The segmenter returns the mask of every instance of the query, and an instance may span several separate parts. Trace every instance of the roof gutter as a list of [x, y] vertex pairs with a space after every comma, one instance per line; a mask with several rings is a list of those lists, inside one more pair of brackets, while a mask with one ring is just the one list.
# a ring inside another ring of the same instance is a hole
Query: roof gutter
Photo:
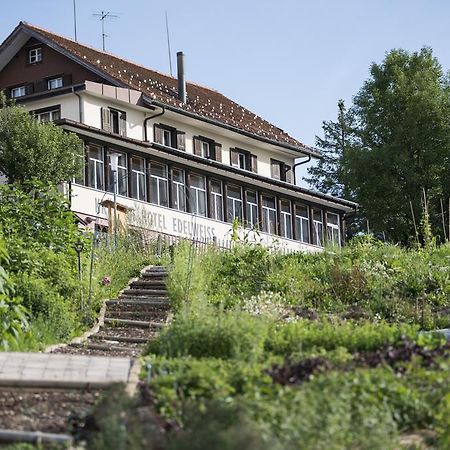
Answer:
[[143, 94], [143, 101], [152, 105], [166, 108], [171, 111], [184, 115], [188, 117], [208, 123], [251, 138], [273, 145], [310, 156], [321, 160], [323, 157], [320, 152], [304, 147], [301, 149], [298, 147], [272, 140], [240, 129], [231, 125], [228, 125], [213, 119], [208, 118], [195, 113], [190, 112], [183, 109], [179, 108], [151, 99], [147, 96]]

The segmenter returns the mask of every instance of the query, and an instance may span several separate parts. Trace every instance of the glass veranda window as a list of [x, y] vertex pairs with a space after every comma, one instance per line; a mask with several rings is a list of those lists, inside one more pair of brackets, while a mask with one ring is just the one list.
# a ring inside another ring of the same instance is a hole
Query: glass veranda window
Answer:
[[168, 206], [168, 169], [167, 165], [155, 162], [151, 162], [150, 167], [150, 202], [157, 205], [162, 206]]
[[185, 211], [186, 207], [186, 202], [185, 179], [185, 173], [183, 169], [173, 168], [172, 173], [172, 197], [173, 205], [174, 209], [181, 211]]
[[267, 233], [276, 234], [276, 219], [277, 221], [276, 212], [276, 206], [274, 197], [268, 197], [264, 196], [262, 200], [262, 230]]
[[329, 213], [328, 211], [327, 216], [327, 240], [330, 244], [338, 246], [340, 245], [340, 230], [339, 215], [334, 213]]
[[308, 207], [304, 205], [295, 205], [295, 239], [305, 243], [309, 243], [310, 241], [309, 216], [308, 211]]
[[228, 222], [232, 222], [234, 219], [238, 219], [239, 221], [243, 221], [243, 211], [242, 190], [239, 186], [231, 185], [227, 185], [227, 218]]
[[131, 174], [130, 187], [131, 191], [130, 193], [132, 198], [139, 200], [146, 201], [146, 187], [145, 164], [145, 159], [143, 158], [133, 156], [131, 159]]
[[313, 226], [314, 234], [313, 236], [314, 240], [314, 244], [318, 245], [319, 246], [323, 246], [323, 215], [322, 210], [313, 209]]
[[258, 210], [257, 193], [254, 191], [247, 191], [246, 196], [246, 206], [247, 222], [247, 226], [251, 228], [257, 228], [259, 220], [258, 217]]
[[105, 186], [104, 169], [104, 154], [102, 146], [93, 145], [89, 145], [88, 150], [88, 186], [100, 190], [104, 190]]
[[195, 174], [190, 174], [190, 203], [192, 213], [201, 216], [206, 216], [207, 212], [206, 201], [206, 186], [205, 177]]
[[281, 230], [281, 236], [292, 240], [292, 224], [291, 205], [288, 200], [282, 200], [281, 203], [280, 220]]
[[223, 221], [223, 201], [222, 184], [220, 181], [212, 180], [211, 183], [211, 218], [218, 220]]
[[114, 192], [114, 175], [112, 170], [111, 161], [111, 154], [118, 154], [117, 179], [117, 194], [124, 196], [127, 196], [128, 192], [128, 181], [127, 158], [127, 154], [123, 153], [112, 150], [108, 152], [108, 168], [109, 172], [108, 181], [108, 192]]

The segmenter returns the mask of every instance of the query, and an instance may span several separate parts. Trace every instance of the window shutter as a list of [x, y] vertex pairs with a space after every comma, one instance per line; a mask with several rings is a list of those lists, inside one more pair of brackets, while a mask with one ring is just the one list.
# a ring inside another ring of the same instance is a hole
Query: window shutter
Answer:
[[257, 173], [257, 156], [253, 154], [251, 154], [250, 157], [250, 168], [252, 172]]
[[185, 132], [178, 130], [176, 130], [177, 145], [177, 149], [185, 151]]
[[119, 131], [121, 136], [126, 136], [126, 114], [125, 112], [121, 112], [119, 118]]
[[110, 112], [108, 108], [103, 108], [102, 106], [101, 111], [101, 123], [102, 129], [106, 131], [111, 132], [111, 125], [110, 116]]
[[161, 144], [163, 143], [163, 132], [161, 126], [157, 124], [154, 124], [154, 142]]
[[70, 74], [65, 74], [63, 77], [63, 86], [68, 86], [72, 84], [72, 75]]
[[238, 151], [237, 153], [236, 149], [230, 149], [230, 164], [233, 166], [238, 166], [239, 164]]
[[285, 181], [288, 183], [292, 184], [293, 182], [293, 177], [292, 170], [291, 166], [287, 165], [284, 165], [285, 175]]
[[42, 92], [46, 90], [47, 90], [47, 81], [45, 80], [41, 80], [35, 83], [35, 92]]
[[278, 161], [272, 160], [271, 161], [271, 177], [277, 180], [280, 180], [280, 174], [281, 176], [280, 169], [280, 164]]
[[198, 138], [200, 137], [195, 136], [193, 141], [194, 145], [194, 154], [200, 156], [201, 156], [202, 152], [201, 151], [201, 140]]
[[215, 161], [222, 162], [222, 146], [220, 143], [214, 142], [214, 153], [215, 153], [214, 157]]

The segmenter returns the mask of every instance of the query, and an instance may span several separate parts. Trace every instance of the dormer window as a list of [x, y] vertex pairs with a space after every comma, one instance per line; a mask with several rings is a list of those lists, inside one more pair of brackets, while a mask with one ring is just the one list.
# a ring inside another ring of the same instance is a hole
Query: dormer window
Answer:
[[211, 139], [206, 138], [201, 136], [194, 136], [194, 154], [201, 157], [215, 161], [222, 162], [222, 144], [218, 143]]
[[48, 79], [47, 82], [47, 89], [50, 90], [60, 88], [63, 86], [63, 79], [62, 77], [58, 77], [56, 78]]
[[29, 50], [28, 55], [28, 60], [29, 64], [34, 64], [38, 63], [42, 61], [42, 48], [40, 47], [36, 48], [34, 48]]
[[10, 94], [11, 98], [18, 98], [26, 95], [26, 90], [25, 86], [20, 86], [12, 88], [11, 87]]

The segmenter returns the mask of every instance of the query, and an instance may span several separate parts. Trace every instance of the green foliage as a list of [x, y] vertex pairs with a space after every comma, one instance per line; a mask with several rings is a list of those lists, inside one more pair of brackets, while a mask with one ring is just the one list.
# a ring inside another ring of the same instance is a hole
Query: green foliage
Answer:
[[256, 360], [261, 356], [268, 328], [266, 323], [245, 314], [231, 311], [225, 314], [218, 313], [210, 308], [204, 308], [196, 311], [188, 310], [184, 311], [178, 315], [170, 327], [162, 331], [155, 340], [149, 341], [148, 351], [169, 357], [188, 356], [199, 357], [219, 357], [224, 359], [235, 358], [249, 360]]
[[66, 132], [52, 123], [39, 124], [35, 119], [25, 108], [13, 105], [0, 108], [0, 171], [6, 175], [10, 183], [16, 182], [23, 183], [27, 181], [36, 180], [55, 185], [61, 182], [70, 180], [81, 173], [83, 165], [83, 147], [82, 142], [75, 134]]

